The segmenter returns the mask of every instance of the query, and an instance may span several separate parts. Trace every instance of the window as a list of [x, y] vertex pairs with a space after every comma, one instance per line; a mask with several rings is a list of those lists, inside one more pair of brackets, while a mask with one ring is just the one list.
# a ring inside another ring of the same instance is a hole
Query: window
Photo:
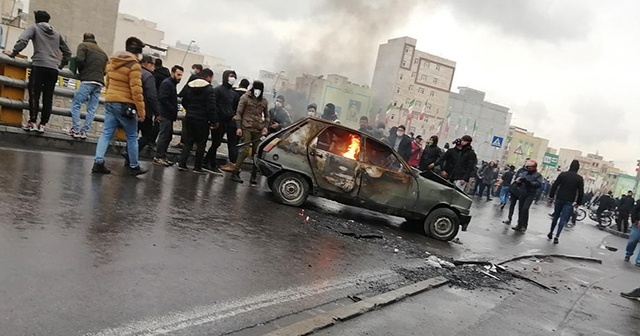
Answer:
[[427, 109], [429, 109], [429, 111], [432, 107], [432, 105], [428, 103], [426, 105]]
[[425, 61], [422, 65], [424, 66], [422, 67], [428, 67], [426, 68], [430, 67], [430, 63], [426, 62]]
[[364, 162], [368, 164], [376, 166], [387, 170], [400, 171], [404, 171], [403, 167], [400, 160], [398, 158], [391, 150], [390, 148], [378, 143], [371, 140], [367, 139], [365, 149], [365, 158]]
[[440, 65], [436, 65], [436, 71], [440, 71]]
[[409, 87], [409, 91], [413, 91], [413, 87], [414, 89], [413, 85], [410, 85]]
[[433, 84], [437, 84], [438, 80], [437, 78], [433, 78]]
[[409, 53], [410, 52], [410, 48], [406, 47], [405, 49], [405, 53]]
[[435, 95], [435, 93], [432, 89], [430, 92], [430, 97], [434, 97]]
[[427, 79], [427, 75], [421, 75], [421, 81], [426, 81]]
[[316, 148], [348, 159], [355, 160], [359, 159], [361, 139], [359, 135], [349, 132], [349, 131], [333, 127], [329, 127], [318, 136], [317, 144]]
[[417, 72], [412, 72], [412, 76], [410, 77], [415, 78], [417, 74], [415, 73]]
[[420, 94], [423, 94], [425, 90], [423, 89], [425, 88], [419, 88], [418, 91]]
[[422, 102], [420, 101], [416, 101], [415, 106], [417, 107], [421, 107], [422, 106]]
[[406, 67], [406, 62], [404, 59], [402, 62], [402, 67]]
[[399, 87], [397, 87], [396, 93], [400, 93], [401, 92], [401, 88]]
[[397, 101], [394, 101], [393, 104], [393, 106], [397, 106]]
[[404, 78], [403, 74], [400, 74], [399, 77], [400, 80], [403, 80], [403, 76]]
[[419, 59], [417, 58], [414, 60], [414, 64], [418, 64], [419, 63]]

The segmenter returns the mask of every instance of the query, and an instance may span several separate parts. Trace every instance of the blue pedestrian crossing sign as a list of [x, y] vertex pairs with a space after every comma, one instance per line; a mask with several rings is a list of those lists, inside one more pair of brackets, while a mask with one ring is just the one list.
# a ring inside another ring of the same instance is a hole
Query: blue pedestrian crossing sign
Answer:
[[491, 146], [499, 148], [501, 148], [503, 143], [503, 137], [493, 136], [493, 140], [492, 141]]

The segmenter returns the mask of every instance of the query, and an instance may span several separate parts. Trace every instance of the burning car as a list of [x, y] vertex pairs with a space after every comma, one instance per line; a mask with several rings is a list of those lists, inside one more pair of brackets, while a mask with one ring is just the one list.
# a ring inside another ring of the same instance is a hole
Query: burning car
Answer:
[[270, 189], [280, 203], [293, 206], [301, 206], [311, 194], [340, 202], [345, 204], [405, 218], [411, 223], [421, 223], [426, 234], [436, 239], [446, 241], [452, 240], [461, 228], [465, 232], [470, 222], [470, 209], [472, 202], [469, 196], [447, 181], [429, 171], [421, 172], [411, 167], [387, 144], [362, 132], [321, 119], [306, 118], [265, 139], [259, 146], [254, 160], [261, 173], [267, 177]]

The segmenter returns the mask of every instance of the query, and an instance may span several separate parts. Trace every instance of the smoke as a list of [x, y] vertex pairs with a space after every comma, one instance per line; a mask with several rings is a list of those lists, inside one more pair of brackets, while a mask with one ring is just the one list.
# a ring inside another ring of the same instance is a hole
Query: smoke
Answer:
[[401, 29], [409, 21], [411, 14], [420, 0], [326, 0], [314, 11], [312, 17], [305, 21], [305, 26], [293, 34], [291, 40], [283, 48], [276, 65], [290, 74], [295, 76], [303, 73], [318, 74], [338, 73], [350, 76], [350, 81], [362, 84], [370, 84], [379, 44], [393, 37], [397, 30]]

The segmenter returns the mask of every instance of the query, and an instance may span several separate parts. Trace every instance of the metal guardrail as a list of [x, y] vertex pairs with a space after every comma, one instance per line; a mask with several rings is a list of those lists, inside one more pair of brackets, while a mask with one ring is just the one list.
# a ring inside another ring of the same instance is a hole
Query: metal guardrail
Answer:
[[[0, 97], [0, 106], [8, 108], [27, 110], [29, 109], [29, 105], [28, 101], [22, 100], [18, 100]], [[0, 75], [0, 85], [22, 89], [28, 89], [28, 81]], [[25, 68], [31, 68], [31, 61], [18, 58], [12, 58], [0, 53], [0, 64], [5, 64]], [[54, 90], [54, 96], [57, 96], [72, 99], [76, 90], [61, 86], [56, 86]], [[54, 115], [71, 118], [71, 113], [69, 108], [52, 107], [52, 115]], [[68, 69], [59, 70], [59, 76], [63, 78], [77, 80], [77, 76]], [[99, 122], [104, 122], [104, 116], [97, 113], [94, 117], [94, 121]], [[178, 129], [173, 129], [173, 135], [181, 135], [182, 131]], [[80, 112], [80, 119], [86, 119], [86, 113]], [[184, 114], [178, 114], [178, 120], [184, 120]], [[101, 96], [99, 104], [104, 106], [104, 97]]]

